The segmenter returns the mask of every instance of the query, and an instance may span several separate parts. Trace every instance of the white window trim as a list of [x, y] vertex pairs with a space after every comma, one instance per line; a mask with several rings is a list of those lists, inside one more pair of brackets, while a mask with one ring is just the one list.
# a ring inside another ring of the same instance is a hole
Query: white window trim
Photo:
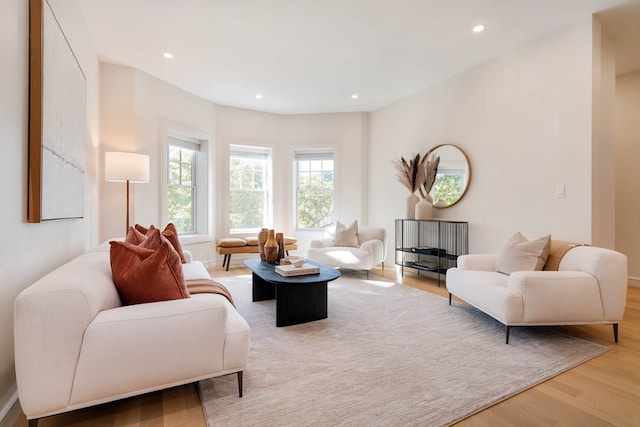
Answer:
[[210, 171], [214, 161], [213, 138], [207, 133], [166, 119], [161, 121], [160, 174], [160, 205], [161, 221], [164, 225], [168, 222], [167, 203], [168, 174], [167, 170], [169, 137], [174, 137], [199, 140], [200, 144], [200, 153], [197, 157], [196, 174], [197, 193], [195, 234], [181, 234], [180, 239], [183, 244], [189, 244], [212, 241], [214, 204], [213, 191], [213, 177]]
[[339, 198], [340, 180], [339, 165], [340, 167], [338, 145], [333, 141], [317, 141], [304, 144], [299, 143], [290, 146], [290, 157], [289, 162], [290, 174], [289, 174], [291, 181], [289, 186], [288, 199], [290, 218], [289, 222], [290, 228], [299, 234], [308, 234], [313, 235], [322, 230], [301, 229], [297, 230], [297, 209], [296, 188], [297, 178], [294, 164], [296, 160], [296, 153], [305, 151], [314, 152], [330, 151], [333, 153], [334, 169], [334, 173], [333, 216], [332, 220], [334, 224], [339, 215]]
[[277, 172], [278, 168], [276, 145], [271, 143], [252, 140], [234, 139], [225, 139], [223, 144], [222, 165], [222, 178], [221, 182], [222, 186], [222, 198], [221, 202], [223, 207], [221, 216], [222, 220], [222, 229], [225, 236], [246, 236], [258, 233], [250, 233], [245, 231], [232, 233], [230, 227], [229, 215], [230, 197], [229, 187], [230, 185], [230, 146], [234, 145], [255, 147], [267, 149], [271, 149], [271, 192], [270, 196], [271, 202], [269, 217], [269, 224], [265, 224], [265, 227], [273, 228], [279, 226], [274, 219], [278, 214], [277, 206], [280, 202], [277, 198], [277, 192], [278, 184], [281, 178]]

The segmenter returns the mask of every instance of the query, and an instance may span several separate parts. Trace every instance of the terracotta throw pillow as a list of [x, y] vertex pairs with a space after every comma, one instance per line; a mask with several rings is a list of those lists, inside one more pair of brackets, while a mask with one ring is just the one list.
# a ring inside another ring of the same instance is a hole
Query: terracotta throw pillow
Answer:
[[131, 243], [135, 245], [139, 245], [147, 239], [146, 235], [145, 234], [147, 233], [142, 233], [134, 228], [135, 227], [129, 227], [129, 229], [124, 241], [128, 243]]
[[335, 231], [334, 242], [334, 246], [339, 247], [359, 247], [359, 243], [357, 233], [357, 219], [348, 228], [337, 220]]
[[[162, 235], [167, 238], [177, 252], [179, 256], [182, 263], [186, 263], [186, 260], [179, 239], [177, 230], [173, 223], [168, 223], [165, 228], [162, 232]], [[146, 236], [150, 230], [157, 228], [153, 225], [147, 228], [139, 224], [135, 224], [135, 229]]]
[[182, 266], [178, 254], [169, 241], [161, 235], [158, 229], [149, 230], [146, 240], [138, 245], [126, 242], [110, 241], [110, 253], [112, 274], [114, 283], [124, 305], [144, 303], [187, 298], [189, 297], [182, 271]]
[[509, 274], [516, 271], [540, 271], [544, 266], [549, 256], [551, 239], [549, 234], [534, 240], [530, 241], [520, 233], [515, 233], [506, 243], [499, 257], [497, 264], [497, 271], [502, 273]]

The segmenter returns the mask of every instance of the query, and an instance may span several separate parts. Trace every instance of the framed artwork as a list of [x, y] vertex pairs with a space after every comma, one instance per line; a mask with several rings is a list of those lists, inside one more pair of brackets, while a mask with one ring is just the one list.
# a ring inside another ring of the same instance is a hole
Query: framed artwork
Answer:
[[84, 214], [84, 191], [86, 123], [86, 78], [47, 0], [30, 0], [30, 43], [29, 93], [28, 222], [35, 223], [52, 220], [71, 218], [82, 218]]

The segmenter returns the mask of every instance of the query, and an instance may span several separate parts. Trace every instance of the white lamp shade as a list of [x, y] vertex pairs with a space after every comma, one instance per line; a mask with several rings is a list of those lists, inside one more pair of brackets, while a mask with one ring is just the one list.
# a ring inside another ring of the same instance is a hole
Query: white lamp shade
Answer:
[[128, 181], [134, 183], [149, 183], [149, 156], [143, 154], [124, 152], [105, 152], [105, 178], [107, 181], [122, 182]]

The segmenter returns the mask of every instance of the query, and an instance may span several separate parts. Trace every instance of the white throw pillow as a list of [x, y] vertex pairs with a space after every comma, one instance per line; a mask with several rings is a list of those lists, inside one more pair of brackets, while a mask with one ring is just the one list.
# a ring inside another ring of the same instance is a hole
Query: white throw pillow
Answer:
[[506, 243], [499, 257], [497, 264], [497, 271], [507, 274], [517, 271], [540, 271], [544, 266], [549, 256], [551, 236], [547, 235], [531, 241], [518, 232], [513, 235]]
[[357, 220], [356, 220], [348, 227], [347, 227], [338, 221], [337, 222], [335, 230], [334, 242], [334, 246], [339, 247], [359, 247], [357, 232]]

